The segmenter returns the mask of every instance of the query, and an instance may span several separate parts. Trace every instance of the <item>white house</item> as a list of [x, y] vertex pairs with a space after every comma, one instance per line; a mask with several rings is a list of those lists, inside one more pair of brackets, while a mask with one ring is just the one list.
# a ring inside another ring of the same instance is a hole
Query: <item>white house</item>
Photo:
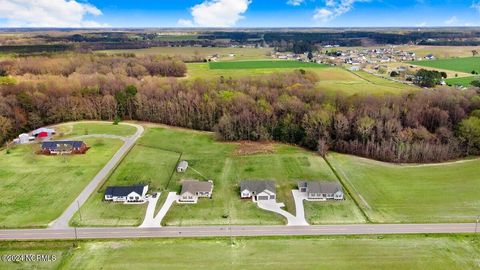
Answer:
[[308, 200], [318, 200], [322, 201], [331, 200], [344, 200], [344, 194], [342, 186], [339, 183], [333, 182], [303, 181], [299, 181], [298, 186], [300, 192], [306, 193]]
[[211, 198], [213, 191], [213, 181], [207, 181], [187, 180], [182, 182], [182, 189], [180, 194], [178, 198], [178, 203], [197, 203], [198, 198]]
[[142, 203], [146, 201], [146, 195], [148, 191], [148, 185], [137, 185], [135, 186], [111, 186], [106, 189], [104, 196], [104, 200], [107, 201], [119, 202], [128, 203]]
[[264, 200], [276, 200], [276, 189], [274, 181], [242, 181], [240, 184], [240, 194], [242, 199], [248, 198], [252, 198], [253, 201]]

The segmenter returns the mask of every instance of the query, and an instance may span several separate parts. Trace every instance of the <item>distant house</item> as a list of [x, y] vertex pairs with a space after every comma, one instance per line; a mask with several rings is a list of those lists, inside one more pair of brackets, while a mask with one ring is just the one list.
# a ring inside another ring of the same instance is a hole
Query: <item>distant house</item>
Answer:
[[344, 200], [344, 194], [342, 186], [338, 183], [334, 182], [300, 181], [298, 181], [298, 187], [301, 192], [306, 193], [308, 200], [321, 200], [323, 201], [328, 200]]
[[134, 186], [111, 186], [106, 189], [104, 196], [104, 200], [107, 201], [119, 202], [128, 203], [142, 203], [146, 201], [146, 195], [148, 191], [148, 185], [136, 185]]
[[42, 143], [41, 148], [41, 154], [52, 155], [76, 154], [84, 154], [88, 149], [87, 145], [82, 141], [47, 141]]
[[41, 128], [34, 130], [32, 133], [33, 136], [37, 138], [45, 138], [51, 136], [55, 134], [55, 130], [50, 128]]
[[182, 173], [180, 172], [185, 172], [188, 168], [188, 162], [184, 160], [180, 161], [177, 167], [177, 172]]
[[260, 200], [276, 200], [276, 189], [274, 181], [242, 181], [240, 184], [240, 192], [241, 198], [251, 198], [255, 201]]
[[207, 181], [187, 180], [182, 182], [182, 189], [178, 201], [182, 203], [197, 203], [198, 198], [209, 198], [212, 196], [213, 188], [213, 181]]
[[425, 59], [430, 60], [434, 60], [437, 58], [432, 54], [428, 54], [425, 58]]

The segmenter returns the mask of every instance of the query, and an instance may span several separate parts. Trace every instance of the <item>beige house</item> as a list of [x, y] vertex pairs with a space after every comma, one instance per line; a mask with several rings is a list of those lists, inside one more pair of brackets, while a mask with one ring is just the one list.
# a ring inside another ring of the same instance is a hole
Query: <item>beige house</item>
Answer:
[[187, 180], [182, 182], [182, 189], [180, 194], [178, 198], [178, 203], [197, 203], [199, 198], [211, 198], [213, 191], [213, 181], [207, 181]]

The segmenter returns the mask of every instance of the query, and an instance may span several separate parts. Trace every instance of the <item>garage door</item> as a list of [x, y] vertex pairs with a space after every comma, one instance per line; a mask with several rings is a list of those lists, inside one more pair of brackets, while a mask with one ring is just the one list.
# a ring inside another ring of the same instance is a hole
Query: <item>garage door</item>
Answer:
[[257, 200], [268, 200], [269, 198], [269, 196], [259, 196], [258, 195]]

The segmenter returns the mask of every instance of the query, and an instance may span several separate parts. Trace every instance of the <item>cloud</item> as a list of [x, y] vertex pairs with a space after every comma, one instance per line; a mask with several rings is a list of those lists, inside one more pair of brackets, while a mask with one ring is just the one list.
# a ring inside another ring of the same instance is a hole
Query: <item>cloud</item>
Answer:
[[295, 6], [299, 6], [305, 2], [305, 0], [288, 0], [287, 3], [288, 5]]
[[427, 23], [426, 22], [422, 22], [418, 24], [417, 23], [416, 27], [426, 27], [427, 25]]
[[313, 18], [316, 20], [324, 22], [328, 22], [343, 14], [348, 12], [353, 9], [355, 3], [360, 2], [370, 2], [370, 0], [325, 0], [325, 7], [319, 8], [316, 9]]
[[472, 8], [476, 10], [478, 11], [476, 12], [480, 12], [480, 1], [473, 1], [471, 7]]
[[243, 14], [247, 11], [250, 4], [251, 4], [251, 0], [205, 0], [204, 2], [194, 6], [191, 9], [191, 13], [193, 20], [180, 19], [177, 23], [182, 26], [186, 26], [193, 27], [191, 26], [208, 27], [230, 27], [235, 26], [237, 22], [243, 18], [242, 14]]
[[85, 15], [90, 15], [97, 16], [102, 15], [101, 11], [93, 5], [86, 3], [80, 3], [75, 0], [0, 0], [0, 19], [6, 20], [7, 27], [98, 27], [107, 26], [90, 20], [84, 20]]
[[459, 23], [459, 21], [457, 17], [456, 16], [452, 16], [452, 17], [444, 22], [445, 24], [450, 26], [454, 25], [458, 25]]

